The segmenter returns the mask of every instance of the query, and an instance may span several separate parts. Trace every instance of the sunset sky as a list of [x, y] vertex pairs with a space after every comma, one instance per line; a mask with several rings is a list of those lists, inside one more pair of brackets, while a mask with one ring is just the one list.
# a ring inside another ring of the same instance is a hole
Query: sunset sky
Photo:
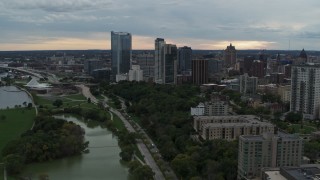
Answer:
[[179, 46], [189, 45], [194, 49], [223, 49], [231, 42], [238, 49], [289, 49], [289, 40], [291, 50], [300, 50], [304, 48], [308, 50], [320, 50], [320, 0], [314, 0], [195, 0], [119, 0], [115, 1], [107, 0], [0, 0], [0, 51], [9, 50], [31, 50], [110, 49], [110, 31], [117, 31], [130, 32], [133, 37], [133, 49], [154, 49], [154, 39], [158, 37], [164, 38], [169, 43], [177, 44]]

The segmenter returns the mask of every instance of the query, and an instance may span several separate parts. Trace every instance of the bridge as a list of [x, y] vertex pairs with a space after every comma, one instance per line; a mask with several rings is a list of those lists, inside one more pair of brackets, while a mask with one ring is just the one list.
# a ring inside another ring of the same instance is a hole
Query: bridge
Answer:
[[36, 77], [40, 79], [43, 78], [44, 78], [41, 74], [33, 72], [32, 71], [21, 68], [9, 67], [0, 66], [1, 69], [4, 69], [13, 70], [25, 73]]

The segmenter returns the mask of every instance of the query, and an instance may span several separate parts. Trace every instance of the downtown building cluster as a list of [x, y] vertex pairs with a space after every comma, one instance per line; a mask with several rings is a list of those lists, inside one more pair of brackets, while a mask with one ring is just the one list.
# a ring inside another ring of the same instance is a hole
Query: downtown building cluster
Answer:
[[[239, 58], [239, 54], [235, 47], [231, 44], [221, 53], [211, 57], [210, 55], [201, 57], [194, 55], [192, 49], [186, 46], [178, 48], [175, 44], [167, 44], [164, 38], [156, 38], [154, 42], [154, 51], [142, 52], [133, 56], [131, 46], [131, 34], [127, 33], [112, 32], [111, 52], [112, 56], [110, 78], [117, 82], [123, 80], [153, 82], [159, 84], [169, 84], [173, 85], [187, 83], [199, 85], [204, 92], [220, 92], [224, 90], [232, 90], [240, 93], [242, 103], [247, 103], [248, 107], [257, 108], [264, 107], [273, 113], [278, 112], [284, 113], [288, 111], [302, 113], [305, 120], [312, 120], [320, 118], [320, 62], [319, 58], [308, 57], [305, 51], [301, 51], [299, 56], [294, 57], [278, 53], [273, 56], [269, 56], [263, 51], [256, 56], [243, 56]], [[270, 168], [298, 167], [302, 165], [304, 140], [297, 135], [282, 133], [276, 126], [257, 115], [238, 115], [233, 112], [230, 100], [219, 93], [212, 95], [210, 100], [191, 108], [191, 113], [194, 117], [193, 121], [194, 129], [201, 140], [208, 140], [221, 139], [230, 141], [239, 140], [238, 179], [250, 179], [268, 177], [263, 173]], [[277, 96], [281, 102], [263, 102], [261, 97], [267, 95]], [[91, 62], [98, 68], [99, 62]], [[285, 105], [290, 103], [290, 109]], [[88, 72], [95, 71], [88, 68]]]

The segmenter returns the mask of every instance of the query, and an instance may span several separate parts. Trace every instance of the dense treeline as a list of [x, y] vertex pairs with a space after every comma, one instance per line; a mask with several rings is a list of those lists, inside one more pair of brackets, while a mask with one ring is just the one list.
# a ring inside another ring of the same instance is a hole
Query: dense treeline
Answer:
[[205, 99], [199, 96], [200, 91], [198, 87], [189, 85], [179, 86], [163, 85], [133, 82], [122, 82], [116, 85], [103, 85], [108, 95], [113, 94], [117, 95], [133, 103], [128, 109], [128, 113], [132, 113], [141, 118], [141, 125], [146, 129], [148, 133], [156, 142], [162, 156], [165, 160], [169, 161], [179, 177], [183, 179], [199, 178], [210, 179], [235, 179], [237, 166], [237, 142], [215, 141], [211, 141], [203, 143], [193, 141], [190, 136], [193, 132], [192, 123], [192, 118], [190, 115], [190, 107], [196, 106], [200, 102]]
[[33, 129], [28, 131], [21, 135], [20, 139], [14, 140], [7, 144], [5, 148], [3, 149], [2, 154], [7, 170], [9, 174], [16, 174], [20, 172], [24, 164], [36, 162], [41, 162], [65, 157], [74, 155], [79, 154], [85, 151], [89, 143], [84, 141], [84, 130], [79, 126], [71, 122], [66, 121], [52, 117], [44, 116], [39, 116], [35, 118], [35, 125]]

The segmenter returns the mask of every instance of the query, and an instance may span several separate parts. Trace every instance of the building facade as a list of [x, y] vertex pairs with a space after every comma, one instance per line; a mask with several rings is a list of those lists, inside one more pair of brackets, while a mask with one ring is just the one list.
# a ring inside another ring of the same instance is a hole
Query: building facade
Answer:
[[224, 116], [228, 115], [228, 112], [229, 106], [227, 101], [215, 101], [211, 102], [207, 102], [205, 105], [205, 115], [210, 116]]
[[238, 161], [238, 180], [245, 179], [253, 179], [260, 176], [262, 168], [271, 168], [287, 166], [297, 166], [301, 165], [303, 156], [303, 139], [296, 135], [280, 133], [276, 135], [272, 133], [265, 133], [262, 135], [255, 136], [249, 135], [240, 136], [239, 140]]
[[252, 64], [251, 73], [252, 71], [252, 76], [258, 77], [259, 78], [263, 78], [266, 74], [265, 63], [263, 61], [259, 60], [254, 60]]
[[128, 73], [130, 69], [131, 64], [132, 48], [132, 38], [130, 33], [124, 32], [116, 32], [112, 31], [111, 34], [111, 57], [112, 55], [111, 67], [113, 76], [115, 76], [119, 74]]
[[143, 81], [143, 70], [141, 70], [139, 65], [132, 65], [132, 67], [129, 71], [129, 77], [128, 75], [129, 81]]
[[154, 63], [154, 82], [160, 84], [162, 84], [164, 80], [163, 79], [163, 72], [165, 60], [165, 52], [166, 48], [165, 47], [166, 43], [164, 39], [160, 38], [157, 38], [155, 41], [155, 46]]
[[314, 119], [319, 118], [320, 98], [320, 65], [306, 64], [304, 65], [292, 66], [291, 87], [291, 96], [290, 111], [303, 113], [304, 119]]
[[166, 44], [165, 47], [165, 60], [163, 70], [163, 84], [176, 84], [177, 70], [177, 46], [172, 44]]
[[142, 54], [138, 54], [135, 59], [136, 65], [139, 65], [141, 70], [143, 71], [143, 77], [147, 79], [151, 78], [152, 80], [154, 77], [155, 63], [154, 58], [154, 54], [148, 53], [144, 53]]
[[232, 67], [236, 64], [237, 60], [237, 52], [234, 45], [233, 47], [231, 43], [229, 47], [228, 45], [224, 52], [224, 56], [225, 66], [228, 67]]
[[201, 116], [205, 115], [205, 105], [203, 103], [199, 103], [199, 105], [195, 107], [191, 107], [191, 115], [194, 116]]
[[84, 63], [84, 69], [85, 73], [90, 74], [88, 75], [92, 75], [93, 71], [97, 69], [101, 69], [103, 65], [103, 61], [99, 60], [86, 60]]
[[180, 47], [178, 50], [178, 72], [179, 74], [183, 74], [183, 72], [190, 71], [191, 71], [191, 65], [192, 55], [192, 51], [191, 47], [183, 46], [185, 47]]
[[237, 139], [240, 135], [259, 135], [266, 132], [275, 133], [275, 127], [271, 123], [265, 122], [261, 122], [258, 117], [251, 115], [242, 115], [240, 116], [198, 116], [194, 117], [194, 128], [199, 134], [203, 139], [208, 140], [218, 139], [233, 140]]
[[193, 84], [199, 85], [203, 84], [207, 84], [208, 82], [208, 60], [192, 60], [192, 80]]
[[258, 78], [256, 77], [249, 77], [249, 76], [246, 72], [244, 75], [240, 75], [239, 80], [240, 93], [245, 94], [255, 94], [257, 89], [258, 83]]

